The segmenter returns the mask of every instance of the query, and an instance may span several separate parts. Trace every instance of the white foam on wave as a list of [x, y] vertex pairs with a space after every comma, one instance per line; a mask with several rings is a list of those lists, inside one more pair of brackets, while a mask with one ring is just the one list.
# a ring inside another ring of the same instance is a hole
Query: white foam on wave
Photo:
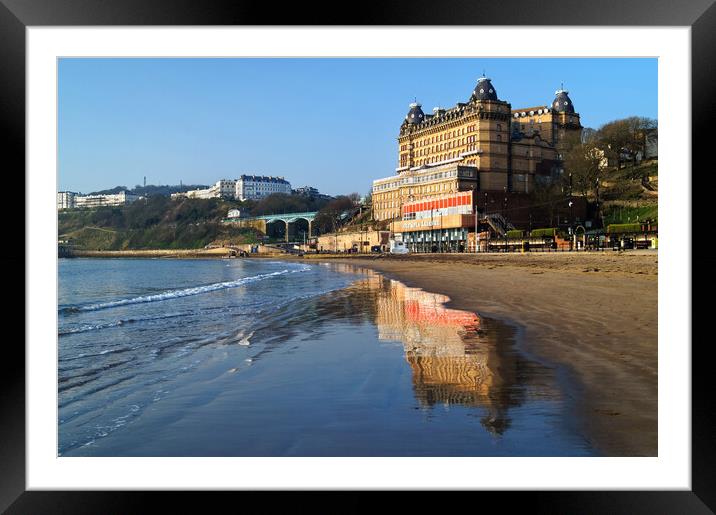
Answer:
[[91, 331], [104, 329], [123, 325], [126, 322], [123, 320], [119, 320], [103, 324], [98, 324], [94, 325], [86, 324], [76, 327], [66, 329], [62, 329], [58, 330], [58, 336], [65, 336], [71, 334], [81, 333]]
[[245, 346], [249, 346], [250, 344], [250, 339], [254, 334], [253, 330], [251, 332], [246, 335], [240, 334], [239, 336], [240, 338], [237, 343], [240, 345]]
[[162, 320], [189, 315], [193, 312], [186, 312], [184, 313], [170, 313], [157, 316], [136, 317], [117, 320], [111, 322], [95, 324], [84, 324], [76, 327], [62, 328], [58, 330], [58, 335], [61, 336], [99, 330], [131, 324], [133, 323]]
[[145, 303], [168, 300], [189, 296], [207, 293], [219, 290], [239, 287], [249, 283], [278, 276], [289, 273], [289, 270], [285, 269], [284, 270], [270, 273], [247, 277], [236, 280], [177, 290], [168, 291], [157, 294], [144, 296], [77, 307], [76, 311], [93, 311], [134, 304]]

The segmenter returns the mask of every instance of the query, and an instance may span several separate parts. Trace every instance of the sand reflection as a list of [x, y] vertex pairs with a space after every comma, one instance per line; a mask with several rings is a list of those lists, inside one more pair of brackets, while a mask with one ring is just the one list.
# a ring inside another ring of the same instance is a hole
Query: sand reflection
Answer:
[[428, 408], [441, 404], [446, 406], [457, 405], [482, 408], [487, 411], [480, 420], [491, 433], [502, 434], [509, 426], [508, 408], [522, 403], [524, 399], [524, 372], [519, 356], [513, 347], [513, 331], [508, 327], [493, 320], [486, 320], [474, 313], [444, 307], [449, 297], [410, 287], [366, 269], [363, 278], [351, 287], [373, 300], [374, 319], [380, 340], [400, 341], [404, 346], [406, 360], [411, 368], [415, 395], [421, 406]]

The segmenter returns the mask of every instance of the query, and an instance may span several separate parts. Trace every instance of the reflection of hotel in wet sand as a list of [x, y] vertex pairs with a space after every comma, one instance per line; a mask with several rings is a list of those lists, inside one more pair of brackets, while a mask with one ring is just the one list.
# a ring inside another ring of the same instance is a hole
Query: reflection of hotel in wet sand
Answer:
[[416, 397], [422, 405], [428, 407], [438, 404], [455, 404], [485, 408], [488, 412], [481, 422], [492, 432], [501, 433], [509, 426], [507, 407], [520, 405], [525, 394], [520, 379], [518, 358], [510, 343], [512, 336], [508, 329], [494, 324], [488, 325], [474, 313], [445, 308], [448, 297], [408, 287], [396, 281], [368, 272], [367, 277], [357, 287], [366, 288], [375, 296], [376, 310], [375, 322], [379, 332], [379, 339], [402, 342], [407, 360], [412, 370]]

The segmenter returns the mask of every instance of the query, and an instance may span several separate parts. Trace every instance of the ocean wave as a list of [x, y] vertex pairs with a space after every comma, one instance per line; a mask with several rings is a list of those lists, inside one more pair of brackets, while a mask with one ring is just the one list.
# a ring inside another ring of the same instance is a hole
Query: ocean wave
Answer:
[[288, 268], [280, 271], [242, 278], [237, 280], [206, 285], [178, 290], [173, 290], [164, 292], [157, 294], [138, 297], [82, 306], [77, 306], [61, 308], [59, 311], [64, 313], [94, 311], [128, 305], [161, 301], [168, 300], [212, 292], [214, 291], [239, 287], [246, 284], [278, 276], [289, 273]]
[[[58, 378], [58, 383], [61, 384], [66, 383], [75, 379], [88, 378], [95, 376], [114, 368], [134, 362], [136, 358], [132, 358], [122, 361], [117, 361], [108, 363], [98, 367], [88, 369], [82, 368], [80, 373], [76, 374], [61, 374]], [[85, 384], [84, 383], [72, 383], [72, 386], [76, 386], [80, 384]]]
[[81, 326], [63, 329], [58, 329], [58, 336], [64, 336], [72, 334], [81, 333], [95, 330], [99, 330], [124, 325], [125, 323], [129, 323], [133, 320], [119, 320], [111, 322], [102, 324], [90, 325], [92, 324], [86, 324]]
[[64, 362], [73, 361], [85, 358], [92, 357], [104, 356], [110, 354], [115, 354], [122, 353], [134, 350], [132, 347], [120, 347], [118, 348], [114, 348], [106, 349], [102, 351], [94, 353], [81, 353], [76, 355], [64, 357], [61, 357], [57, 360], [60, 362]]
[[96, 387], [82, 391], [80, 395], [72, 398], [61, 400], [58, 404], [58, 408], [62, 409], [72, 404], [85, 399], [93, 395], [131, 380], [135, 378], [136, 374], [116, 378], [115, 380], [98, 385]]
[[193, 314], [193, 312], [187, 312], [185, 313], [173, 313], [157, 316], [137, 317], [122, 319], [104, 323], [92, 324], [84, 324], [79, 326], [62, 328], [58, 330], [58, 336], [65, 336], [74, 334], [100, 330], [115, 327], [141, 322], [148, 321], [162, 320], [166, 319], [179, 317]]

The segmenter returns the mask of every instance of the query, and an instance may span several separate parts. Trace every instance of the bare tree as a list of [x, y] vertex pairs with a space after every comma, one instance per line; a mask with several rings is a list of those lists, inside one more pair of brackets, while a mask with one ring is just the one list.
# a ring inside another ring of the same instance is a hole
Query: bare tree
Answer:
[[564, 191], [564, 182], [562, 177], [555, 181], [537, 181], [532, 192], [533, 203], [537, 211], [543, 214], [548, 218], [550, 227], [554, 226], [554, 221], [558, 205], [565, 200]]
[[604, 157], [603, 151], [593, 143], [583, 144], [580, 143], [567, 150], [564, 157], [564, 163], [565, 171], [571, 175], [571, 186], [585, 196], [587, 196], [594, 186], [600, 171], [600, 165]]
[[623, 160], [623, 154], [627, 154], [633, 165], [636, 161], [637, 152], [641, 152], [644, 156], [646, 148], [646, 140], [648, 131], [657, 127], [657, 121], [653, 119], [645, 117], [630, 117], [609, 122], [600, 127], [597, 133], [598, 144], [601, 149], [610, 157], [616, 158], [618, 167], [621, 167]]
[[317, 228], [321, 233], [330, 232], [336, 232], [342, 220], [342, 214], [354, 208], [353, 201], [347, 196], [340, 196], [332, 200], [317, 213], [314, 223]]

